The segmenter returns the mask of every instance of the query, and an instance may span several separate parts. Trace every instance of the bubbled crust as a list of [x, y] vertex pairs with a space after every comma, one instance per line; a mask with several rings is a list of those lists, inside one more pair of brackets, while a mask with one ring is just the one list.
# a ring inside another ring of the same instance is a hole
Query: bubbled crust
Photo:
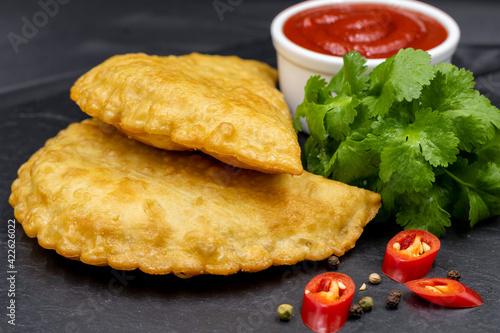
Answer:
[[244, 60], [235, 56], [205, 55], [195, 53], [183, 56], [151, 56], [144, 54], [130, 54], [114, 56], [91, 70], [78, 79], [71, 90], [71, 97], [83, 111], [94, 117], [111, 124], [137, 140], [161, 148], [171, 150], [200, 150], [226, 163], [236, 166], [271, 173], [301, 174], [303, 170], [300, 159], [300, 148], [292, 125], [290, 113], [282, 95], [275, 87], [277, 80], [277, 71], [263, 63], [252, 60]]
[[375, 193], [347, 185], [305, 172], [299, 176], [284, 174], [268, 174], [232, 167], [202, 153], [166, 151], [149, 146], [128, 138], [113, 127], [93, 118], [71, 125], [51, 139], [20, 168], [9, 201], [28, 236], [37, 237], [40, 245], [49, 249], [54, 249], [63, 256], [94, 265], [109, 265], [116, 269], [138, 269], [151, 274], [173, 273], [183, 278], [201, 274], [231, 274], [241, 270], [249, 272], [259, 271], [273, 265], [293, 264], [305, 259], [320, 260], [333, 254], [340, 255], [354, 246], [364, 227], [376, 214], [380, 206], [380, 196]]

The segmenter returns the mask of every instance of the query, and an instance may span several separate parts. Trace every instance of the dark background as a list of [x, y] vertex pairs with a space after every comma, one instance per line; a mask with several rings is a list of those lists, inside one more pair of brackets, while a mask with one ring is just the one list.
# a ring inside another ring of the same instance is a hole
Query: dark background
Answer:
[[[16, 177], [16, 170], [47, 140], [70, 123], [86, 117], [69, 98], [69, 89], [77, 77], [106, 58], [118, 53], [139, 52], [163, 55], [196, 52], [238, 55], [263, 61], [275, 66], [276, 62], [269, 31], [272, 17], [296, 1], [223, 0], [219, 1], [109, 1], [54, 0], [29, 1], [2, 0], [0, 4], [0, 132], [2, 152], [0, 156], [0, 208], [2, 225], [0, 235], [0, 332], [157, 332], [308, 332], [299, 317], [303, 288], [312, 277], [326, 270], [324, 263], [304, 262], [294, 266], [276, 267], [254, 274], [240, 273], [229, 277], [203, 276], [182, 280], [173, 276], [150, 276], [139, 271], [125, 272], [90, 266], [63, 258], [53, 251], [44, 249], [25, 235], [20, 224], [16, 225], [16, 327], [8, 326], [7, 239], [7, 222], [14, 217], [8, 199], [11, 183]], [[414, 296], [403, 286], [383, 276], [381, 284], [356, 293], [355, 300], [367, 295], [374, 297], [376, 308], [358, 321], [348, 320], [342, 332], [378, 332], [395, 331], [416, 332], [496, 332], [500, 326], [498, 311], [500, 304], [499, 285], [500, 219], [494, 218], [479, 224], [471, 231], [457, 221], [442, 239], [442, 248], [429, 276], [445, 276], [448, 270], [457, 269], [463, 273], [462, 281], [479, 292], [486, 302], [480, 307], [471, 309], [449, 309], [432, 305]], [[453, 62], [474, 72], [478, 89], [500, 107], [500, 1], [442, 0], [428, 2], [444, 10], [456, 19], [462, 31], [462, 38]], [[398, 231], [396, 226], [370, 224], [355, 248], [344, 256], [339, 271], [350, 275], [358, 286], [367, 281], [369, 273], [380, 271], [385, 243]], [[385, 297], [392, 289], [400, 289], [404, 294], [402, 303], [395, 312], [384, 309]], [[296, 309], [289, 323], [279, 322], [274, 312], [280, 303], [291, 303]], [[52, 15], [40, 14], [45, 6]], [[215, 4], [226, 7], [217, 11]], [[13, 47], [12, 39], [20, 43]]]

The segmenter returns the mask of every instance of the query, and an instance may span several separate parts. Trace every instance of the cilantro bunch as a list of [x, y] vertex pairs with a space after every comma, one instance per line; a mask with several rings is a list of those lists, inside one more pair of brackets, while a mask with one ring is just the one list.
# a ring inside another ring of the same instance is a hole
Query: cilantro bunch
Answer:
[[312, 173], [377, 192], [382, 196], [383, 208], [379, 215], [386, 218], [395, 215], [397, 223], [407, 229], [425, 229], [440, 237], [451, 224], [451, 217], [460, 218], [468, 215], [471, 227], [481, 220], [500, 214], [500, 111], [485, 97], [475, 90], [472, 73], [451, 64], [430, 65], [430, 55], [420, 50], [406, 49], [377, 66], [366, 76], [366, 59], [354, 51], [343, 56], [344, 67], [328, 82], [319, 76], [311, 76], [306, 85], [304, 101], [297, 109], [294, 125], [296, 132], [302, 129], [300, 118], [305, 117], [310, 133], [303, 150], [304, 167]]

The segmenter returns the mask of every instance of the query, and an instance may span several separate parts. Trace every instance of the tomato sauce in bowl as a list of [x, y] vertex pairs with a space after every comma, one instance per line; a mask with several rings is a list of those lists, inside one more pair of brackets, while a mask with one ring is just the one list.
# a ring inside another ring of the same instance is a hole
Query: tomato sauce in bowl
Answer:
[[311, 51], [329, 55], [341, 56], [352, 50], [357, 51], [367, 58], [371, 59], [386, 58], [395, 54], [402, 48], [412, 48], [426, 51], [439, 45], [445, 41], [448, 36], [447, 29], [435, 19], [421, 13], [400, 7], [382, 4], [370, 3], [338, 3], [308, 9], [300, 12], [287, 19], [283, 26], [283, 33], [292, 42]]
[[[366, 65], [368, 73], [387, 58], [406, 48], [423, 49], [431, 55], [431, 65], [443, 62], [450, 62], [460, 40], [460, 28], [452, 17], [438, 8], [419, 1], [373, 0], [315, 0], [301, 2], [286, 8], [274, 18], [270, 28], [273, 45], [276, 50], [280, 89], [283, 94], [293, 116], [297, 107], [304, 100], [304, 87], [308, 79], [313, 75], [320, 75], [328, 81], [343, 67], [343, 54], [354, 49], [367, 58]], [[305, 119], [302, 124], [307, 131]]]

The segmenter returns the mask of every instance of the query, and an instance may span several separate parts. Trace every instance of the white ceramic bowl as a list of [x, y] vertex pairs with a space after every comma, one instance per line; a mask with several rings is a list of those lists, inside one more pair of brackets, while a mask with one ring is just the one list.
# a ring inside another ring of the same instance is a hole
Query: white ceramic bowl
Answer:
[[[384, 4], [407, 9], [422, 13], [435, 19], [443, 25], [448, 33], [447, 39], [438, 46], [427, 51], [431, 56], [431, 63], [436, 64], [440, 62], [450, 62], [458, 44], [460, 36], [460, 30], [455, 20], [443, 11], [432, 6], [418, 1], [402, 0], [313, 0], [299, 3], [284, 10], [275, 17], [271, 25], [271, 34], [274, 46], [277, 52], [277, 58], [280, 88], [290, 109], [293, 118], [297, 105], [302, 103], [304, 95], [304, 86], [311, 75], [320, 75], [328, 80], [338, 72], [343, 67], [343, 57], [328, 55], [315, 52], [302, 47], [290, 41], [283, 33], [283, 25], [290, 17], [302, 11], [316, 7], [339, 3], [373, 3]], [[367, 73], [386, 59], [367, 59]]]

